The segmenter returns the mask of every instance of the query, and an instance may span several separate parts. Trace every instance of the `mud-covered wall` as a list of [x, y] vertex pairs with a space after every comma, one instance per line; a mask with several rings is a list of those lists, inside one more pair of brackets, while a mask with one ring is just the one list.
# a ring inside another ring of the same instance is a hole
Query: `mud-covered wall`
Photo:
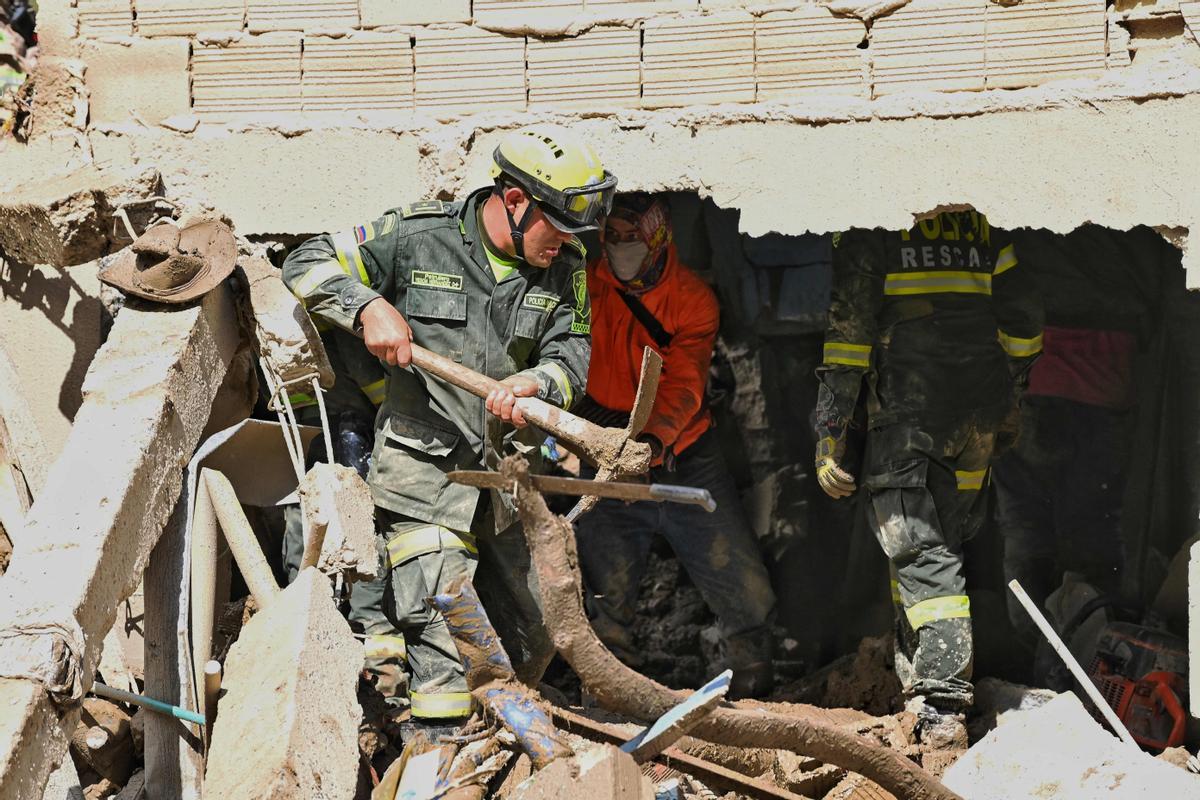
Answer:
[[[566, 0], [486, 0], [422, 3], [375, 0], [137, 0], [44, 0], [31, 144], [0, 146], [0, 189], [35, 171], [95, 162], [158, 166], [170, 194], [188, 204], [218, 206], [247, 234], [303, 234], [353, 224], [415, 197], [452, 195], [485, 181], [490, 148], [504, 130], [547, 119], [579, 128], [593, 140], [625, 188], [694, 190], [725, 208], [741, 208], [740, 225], [747, 233], [829, 231], [865, 223], [898, 227], [944, 203], [972, 203], [1003, 227], [1030, 225], [1066, 231], [1088, 221], [1123, 229], [1141, 223], [1164, 228], [1181, 243], [1200, 218], [1200, 153], [1189, 136], [1200, 122], [1199, 2], [1107, 5], [1101, 0], [1052, 0], [1003, 6], [982, 0], [916, 0], [855, 10], [850, 4]], [[1192, 285], [1200, 285], [1200, 267], [1191, 263]]]

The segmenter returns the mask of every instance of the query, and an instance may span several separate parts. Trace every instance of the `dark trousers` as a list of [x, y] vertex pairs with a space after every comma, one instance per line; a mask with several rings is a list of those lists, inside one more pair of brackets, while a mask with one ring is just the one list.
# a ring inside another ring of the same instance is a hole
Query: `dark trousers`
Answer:
[[650, 471], [651, 482], [677, 484], [708, 489], [717, 503], [717, 510], [711, 514], [696, 506], [665, 503], [604, 500], [577, 521], [576, 528], [580, 564], [593, 625], [599, 637], [623, 659], [637, 663], [636, 650], [632, 637], [638, 591], [655, 534], [664, 536], [711, 610], [716, 614], [722, 634], [726, 660], [733, 669], [771, 661], [769, 621], [776, 601], [757, 544], [746, 521], [739, 497], [713, 431], [709, 431], [677, 457], [673, 473], [659, 467]]
[[[1005, 580], [1017, 579], [1040, 608], [1061, 583], [1064, 572], [1077, 572], [1103, 594], [1120, 591], [1124, 550], [1120, 529], [1126, 465], [1129, 456], [1130, 414], [1051, 397], [1030, 397], [1023, 404], [1021, 434], [1016, 447], [997, 461], [995, 471], [998, 507], [997, 524], [1004, 541]], [[1014, 626], [1024, 636], [1035, 642], [1041, 639], [1027, 613], [1009, 596], [1009, 614]]]
[[986, 485], [995, 436], [993, 428], [968, 421], [951, 429], [933, 430], [918, 424], [893, 424], [868, 432], [864, 472], [869, 524], [891, 564], [893, 599], [896, 605], [896, 670], [908, 697], [922, 696], [932, 705], [946, 711], [956, 711], [973, 703], [972, 671], [973, 651], [970, 609], [963, 566], [963, 542], [979, 531], [986, 514]]

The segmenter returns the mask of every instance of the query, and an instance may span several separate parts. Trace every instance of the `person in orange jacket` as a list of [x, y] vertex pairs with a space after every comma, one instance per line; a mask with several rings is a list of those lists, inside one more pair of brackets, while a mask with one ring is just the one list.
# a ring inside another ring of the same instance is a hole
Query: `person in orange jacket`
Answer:
[[719, 321], [719, 306], [713, 291], [678, 259], [664, 202], [644, 193], [618, 197], [603, 229], [604, 256], [587, 269], [592, 312], [592, 352], [582, 413], [603, 425], [624, 424], [634, 403], [644, 347], [651, 346], [663, 357], [664, 367], [653, 410], [640, 438], [651, 445], [653, 458], [650, 481], [707, 488], [719, 506], [711, 515], [699, 507], [605, 500], [577, 521], [578, 550], [593, 624], [600, 638], [627, 664], [639, 666], [632, 633], [638, 590], [654, 536], [663, 535], [720, 623], [724, 664], [735, 671], [730, 694], [761, 697], [773, 686], [771, 620], [776, 602], [767, 573], [713, 428], [713, 418], [704, 398]]

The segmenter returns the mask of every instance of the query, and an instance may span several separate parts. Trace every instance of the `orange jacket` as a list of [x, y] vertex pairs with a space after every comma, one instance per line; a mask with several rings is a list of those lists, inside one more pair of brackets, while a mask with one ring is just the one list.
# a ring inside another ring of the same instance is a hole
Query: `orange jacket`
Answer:
[[668, 246], [667, 261], [657, 285], [637, 297], [673, 338], [665, 349], [660, 349], [642, 324], [635, 317], [618, 294], [620, 284], [603, 257], [588, 267], [588, 285], [593, 316], [591, 357], [586, 391], [598, 403], [610, 409], [629, 412], [634, 402], [644, 346], [652, 346], [663, 358], [663, 371], [653, 410], [644, 432], [654, 436], [677, 454], [692, 444], [712, 425], [712, 417], [703, 399], [719, 323], [719, 306], [712, 289], [680, 262], [674, 244]]

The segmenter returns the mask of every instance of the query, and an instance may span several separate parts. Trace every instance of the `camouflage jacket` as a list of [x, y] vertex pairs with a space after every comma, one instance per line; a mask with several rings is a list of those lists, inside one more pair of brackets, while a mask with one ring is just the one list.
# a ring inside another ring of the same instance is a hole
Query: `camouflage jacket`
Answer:
[[817, 415], [818, 430], [845, 424], [853, 418], [865, 376], [868, 389], [866, 402], [870, 428], [898, 422], [950, 425], [971, 415], [983, 422], [998, 421], [1012, 405], [1014, 381], [1019, 384], [1042, 349], [1042, 308], [1032, 277], [1019, 267], [1015, 250], [1001, 231], [991, 229], [984, 214], [968, 211], [940, 213], [906, 231], [852, 230], [835, 237], [833, 256], [833, 286], [822, 366], [817, 369], [820, 387]]
[[[566, 408], [584, 392], [590, 352], [590, 313], [582, 245], [573, 239], [546, 270], [522, 264], [498, 282], [485, 253], [477, 215], [491, 188], [478, 190], [461, 203], [425, 201], [387, 212], [379, 219], [344, 232], [312, 238], [288, 256], [283, 268], [284, 280], [314, 317], [358, 334], [358, 313], [369, 302], [382, 296], [401, 312], [413, 330], [414, 342], [497, 380], [519, 373], [537, 380], [539, 398]], [[376, 442], [369, 481], [377, 504], [398, 513], [460, 531], [470, 530], [480, 490], [448, 482], [445, 472], [496, 464], [507, 439], [533, 454], [537, 452], [531, 428], [514, 437], [511, 428], [486, 412], [482, 399], [447, 384], [414, 367], [387, 369], [386, 391], [376, 421]], [[493, 492], [497, 530], [507, 526], [515, 518], [508, 498]]]

